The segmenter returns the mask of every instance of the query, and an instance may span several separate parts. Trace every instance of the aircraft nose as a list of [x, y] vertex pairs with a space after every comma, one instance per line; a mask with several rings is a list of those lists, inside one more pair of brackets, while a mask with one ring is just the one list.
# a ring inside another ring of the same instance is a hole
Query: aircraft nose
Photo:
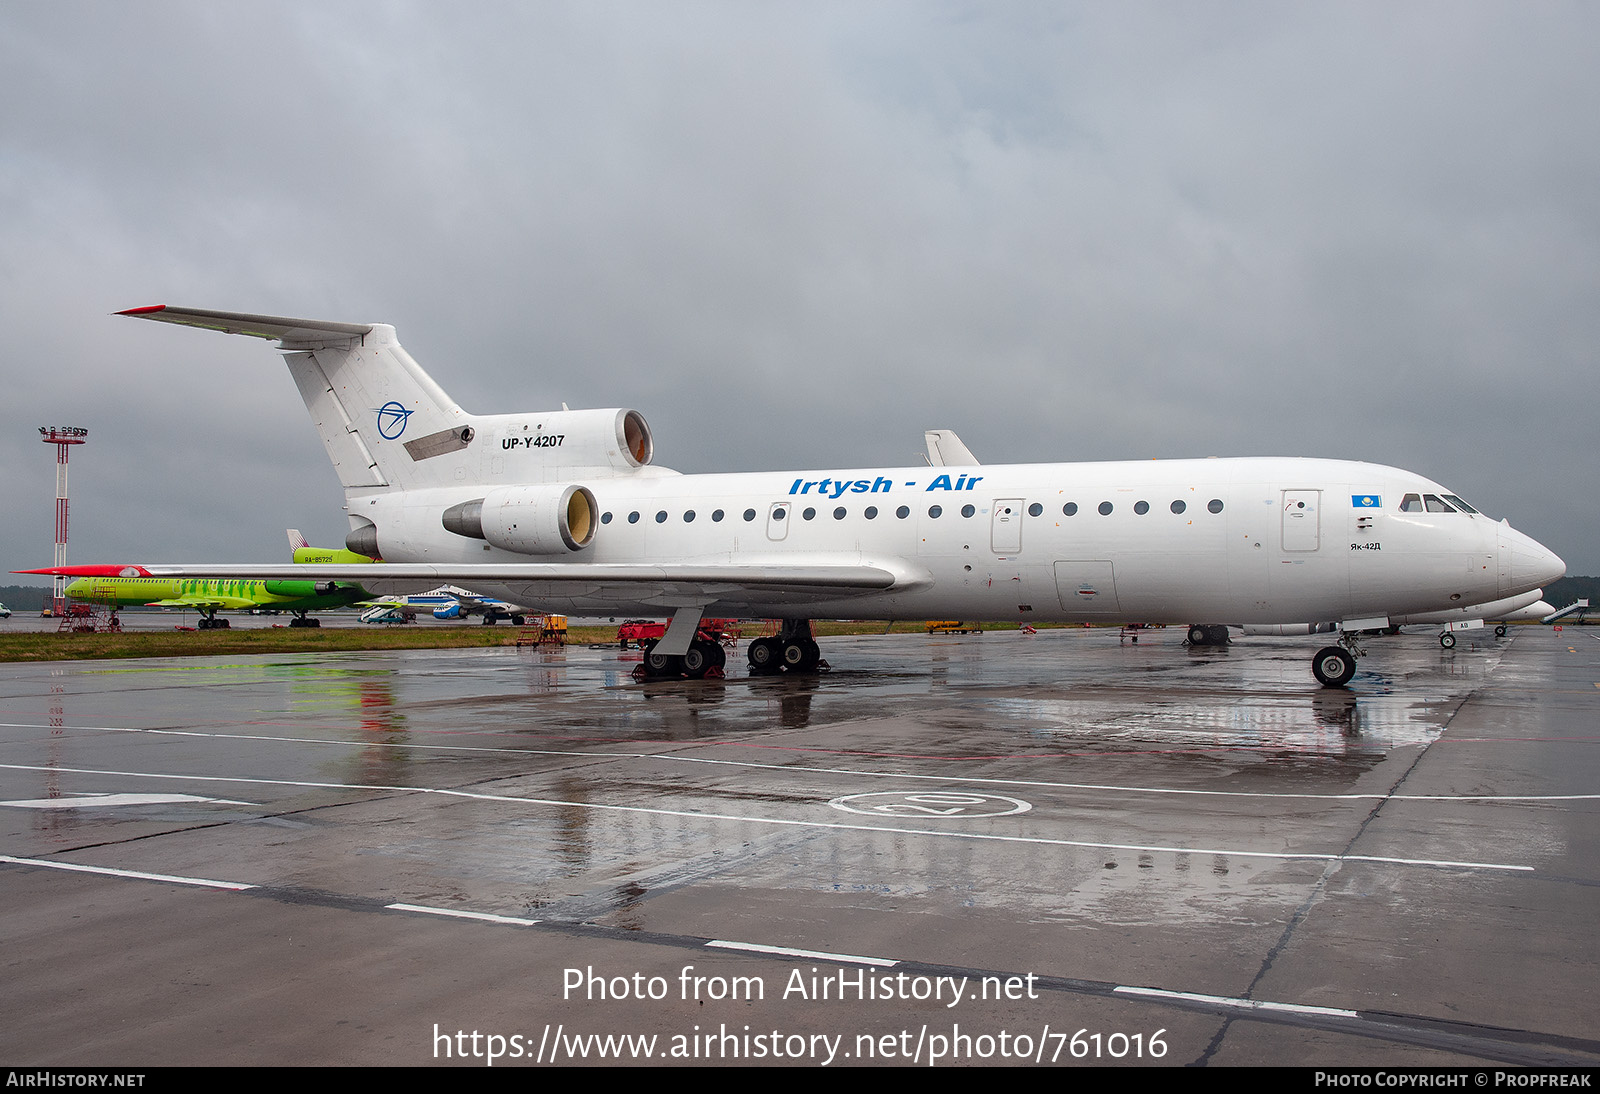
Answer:
[[1503, 575], [1508, 573], [1510, 584], [1518, 590], [1529, 590], [1547, 585], [1566, 575], [1566, 564], [1558, 555], [1527, 535], [1505, 528], [1501, 540], [1501, 566]]

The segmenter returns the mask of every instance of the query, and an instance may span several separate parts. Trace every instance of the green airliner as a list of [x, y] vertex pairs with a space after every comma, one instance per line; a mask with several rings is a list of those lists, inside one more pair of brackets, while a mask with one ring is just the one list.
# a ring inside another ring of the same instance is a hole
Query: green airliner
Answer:
[[[128, 576], [96, 576], [79, 578], [66, 586], [65, 595], [72, 599], [109, 605], [113, 607], [144, 606], [193, 609], [201, 613], [199, 629], [229, 628], [229, 620], [217, 616], [218, 611], [264, 609], [288, 611], [294, 614], [290, 627], [315, 627], [321, 624], [307, 612], [343, 607], [372, 599], [361, 586], [346, 582], [321, 582], [302, 580], [257, 580], [187, 579]], [[289, 533], [295, 563], [369, 563], [374, 559], [342, 549], [324, 549], [307, 546], [296, 530]]]

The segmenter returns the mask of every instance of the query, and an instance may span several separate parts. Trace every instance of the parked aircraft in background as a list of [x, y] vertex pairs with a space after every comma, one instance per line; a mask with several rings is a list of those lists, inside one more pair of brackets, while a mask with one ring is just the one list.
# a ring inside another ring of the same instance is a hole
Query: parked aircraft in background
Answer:
[[[1441, 646], [1452, 649], [1457, 642], [1453, 636], [1456, 631], [1483, 628], [1487, 622], [1496, 622], [1495, 635], [1502, 638], [1507, 632], [1505, 624], [1511, 622], [1538, 622], [1555, 609], [1542, 600], [1542, 588], [1487, 603], [1440, 611], [1389, 616], [1387, 631], [1398, 632], [1401, 626], [1415, 624], [1443, 624], [1447, 627], [1440, 637]], [[1325, 623], [1276, 626], [1246, 626], [1241, 629], [1247, 635], [1304, 635], [1339, 631], [1338, 623]], [[1215, 645], [1227, 642], [1227, 634], [1216, 635], [1213, 628], [1191, 627], [1188, 638], [1192, 645]]]
[[1506, 624], [1512, 622], [1538, 622], [1556, 609], [1543, 600], [1543, 589], [1536, 589], [1530, 592], [1486, 604], [1440, 612], [1411, 614], [1394, 618], [1390, 622], [1396, 627], [1409, 624], [1445, 624], [1445, 629], [1439, 636], [1440, 645], [1447, 649], [1456, 646], [1456, 631], [1480, 629], [1490, 623], [1496, 624], [1494, 629], [1496, 637], [1502, 637], [1507, 633]]
[[64, 593], [69, 599], [104, 604], [114, 607], [149, 606], [196, 610], [201, 616], [197, 624], [200, 629], [228, 629], [230, 621], [218, 612], [268, 609], [293, 613], [290, 627], [318, 627], [321, 621], [307, 613], [350, 605], [370, 598], [370, 594], [356, 584], [331, 580], [299, 579], [190, 578], [131, 575], [127, 577], [115, 572], [76, 579], [67, 585]]
[[361, 617], [364, 622], [388, 621], [387, 616], [395, 614], [405, 618], [413, 618], [422, 610], [441, 620], [453, 620], [481, 616], [484, 624], [491, 625], [503, 619], [522, 627], [526, 616], [536, 614], [532, 609], [491, 598], [480, 597], [468, 590], [449, 585], [444, 585], [425, 593], [379, 597]]
[[[1325, 459], [1256, 458], [1061, 464], [969, 465], [687, 475], [652, 466], [653, 439], [642, 415], [626, 409], [468, 415], [404, 352], [389, 325], [339, 323], [156, 306], [121, 314], [277, 341], [345, 489], [350, 526], [346, 547], [383, 563], [296, 566], [192, 565], [127, 567], [136, 575], [360, 581], [379, 592], [403, 592], [456, 581], [492, 596], [566, 614], [672, 615], [672, 624], [646, 661], [653, 674], [700, 676], [712, 656], [694, 638], [701, 615], [780, 618], [780, 635], [749, 644], [752, 670], [811, 671], [820, 657], [809, 626], [812, 618], [1055, 620], [1279, 625], [1335, 619], [1346, 633], [1388, 625], [1392, 617], [1480, 604], [1530, 591], [1564, 574], [1563, 561], [1533, 539], [1464, 506], [1414, 512], [1403, 507], [1410, 495], [1456, 496], [1419, 475], [1380, 465]], [[1345, 646], [1327, 646], [1313, 657], [1313, 672], [1325, 685], [1343, 685], [1355, 674], [1355, 657]]]

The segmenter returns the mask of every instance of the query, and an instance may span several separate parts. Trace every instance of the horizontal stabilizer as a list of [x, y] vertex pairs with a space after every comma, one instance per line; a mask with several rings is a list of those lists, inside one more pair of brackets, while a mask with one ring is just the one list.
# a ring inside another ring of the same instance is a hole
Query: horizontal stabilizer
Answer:
[[120, 315], [292, 343], [323, 341], [331, 335], [347, 339], [361, 337], [371, 332], [372, 324], [354, 324], [185, 308], [158, 305], [127, 310], [116, 313]]

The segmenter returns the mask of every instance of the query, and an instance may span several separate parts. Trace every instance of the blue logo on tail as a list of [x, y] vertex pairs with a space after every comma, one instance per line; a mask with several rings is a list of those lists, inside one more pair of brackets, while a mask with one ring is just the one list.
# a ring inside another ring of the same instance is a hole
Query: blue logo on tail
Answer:
[[390, 401], [376, 411], [379, 434], [385, 439], [395, 440], [404, 433], [409, 417], [414, 412], [395, 401]]

